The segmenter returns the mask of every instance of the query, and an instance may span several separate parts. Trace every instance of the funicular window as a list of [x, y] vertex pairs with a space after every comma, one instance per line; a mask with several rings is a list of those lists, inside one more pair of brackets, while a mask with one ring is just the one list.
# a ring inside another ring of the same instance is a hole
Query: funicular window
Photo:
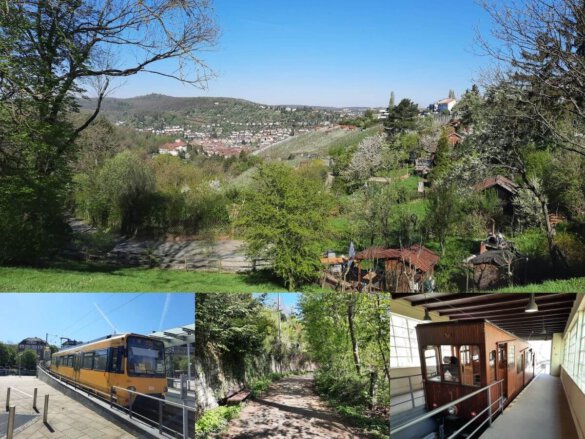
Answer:
[[437, 356], [437, 348], [433, 346], [427, 346], [424, 351], [424, 357], [426, 368], [426, 380], [439, 381], [441, 379], [439, 374]]
[[531, 372], [531, 370], [533, 362], [534, 354], [532, 350], [533, 349], [530, 349], [526, 351], [525, 369], [526, 373]]
[[515, 357], [515, 347], [513, 344], [509, 344], [508, 347], [508, 368], [513, 368], [516, 362]]
[[94, 352], [94, 364], [93, 369], [95, 370], [102, 371], [106, 371], [108, 362], [107, 363], [108, 357], [108, 349], [101, 349], [103, 350], [98, 350]]
[[74, 357], [73, 355], [68, 355], [67, 358], [67, 364], [65, 364], [69, 367], [73, 367], [74, 365], [73, 361]]
[[442, 359], [441, 369], [442, 381], [447, 382], [460, 383], [460, 364], [457, 351], [459, 347], [450, 345], [442, 345], [440, 349], [440, 355]]
[[85, 352], [84, 354], [83, 352], [82, 364], [82, 368], [85, 369], [93, 369], [94, 352]]
[[489, 359], [489, 381], [490, 383], [495, 381], [496, 379], [495, 368], [496, 352], [497, 351], [493, 350], [490, 352]]
[[462, 345], [459, 349], [459, 357], [462, 371], [461, 382], [464, 385], [479, 387], [480, 385], [480, 350], [478, 345]]

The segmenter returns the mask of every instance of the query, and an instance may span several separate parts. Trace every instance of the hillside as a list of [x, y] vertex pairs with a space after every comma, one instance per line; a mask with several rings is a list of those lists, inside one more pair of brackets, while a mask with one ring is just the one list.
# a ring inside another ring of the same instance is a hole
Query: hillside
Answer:
[[[273, 106], [259, 104], [241, 99], [217, 97], [174, 97], [157, 94], [148, 95], [124, 99], [116, 98], [105, 98], [102, 104], [101, 113], [111, 121], [136, 128], [161, 130], [173, 126], [208, 131], [213, 130], [220, 137], [236, 131], [246, 130], [252, 132], [268, 128], [293, 130], [305, 127], [313, 127], [328, 122], [337, 122], [341, 117], [341, 113], [335, 109], [305, 107]], [[82, 111], [91, 111], [95, 106], [95, 99], [79, 100]]]
[[295, 156], [301, 159], [303, 155], [314, 154], [320, 158], [326, 157], [331, 146], [343, 146], [347, 147], [357, 145], [364, 138], [375, 134], [380, 131], [380, 126], [375, 126], [364, 130], [360, 130], [350, 131], [346, 129], [337, 127], [333, 128], [323, 129], [295, 136], [270, 146], [258, 152], [258, 155], [267, 159], [279, 160], [277, 159], [286, 160]]

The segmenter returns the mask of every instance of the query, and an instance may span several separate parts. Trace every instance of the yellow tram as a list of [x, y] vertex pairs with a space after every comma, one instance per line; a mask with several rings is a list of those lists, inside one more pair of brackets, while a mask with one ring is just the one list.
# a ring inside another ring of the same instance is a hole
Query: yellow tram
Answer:
[[52, 372], [75, 384], [94, 391], [104, 397], [109, 397], [111, 393], [117, 403], [124, 406], [130, 405], [134, 400], [132, 394], [119, 389], [115, 390], [114, 386], [157, 397], [164, 397], [168, 389], [165, 372], [164, 345], [161, 341], [152, 339], [138, 334], [109, 335], [94, 341], [62, 350], [53, 354], [50, 368]]

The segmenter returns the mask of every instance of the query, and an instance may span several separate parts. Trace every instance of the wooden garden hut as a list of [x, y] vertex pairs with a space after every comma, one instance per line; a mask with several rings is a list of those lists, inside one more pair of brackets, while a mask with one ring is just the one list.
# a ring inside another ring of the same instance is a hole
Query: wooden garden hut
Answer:
[[358, 282], [362, 282], [361, 269], [362, 261], [367, 260], [373, 260], [378, 267], [381, 265], [382, 272], [378, 273], [380, 288], [386, 291], [395, 292], [414, 292], [423, 291], [423, 284], [426, 280], [430, 280], [434, 273], [434, 267], [441, 260], [439, 256], [427, 248], [421, 245], [416, 244], [407, 248], [392, 248], [374, 247], [366, 249], [356, 254], [355, 259], [358, 263], [358, 272], [360, 275]]

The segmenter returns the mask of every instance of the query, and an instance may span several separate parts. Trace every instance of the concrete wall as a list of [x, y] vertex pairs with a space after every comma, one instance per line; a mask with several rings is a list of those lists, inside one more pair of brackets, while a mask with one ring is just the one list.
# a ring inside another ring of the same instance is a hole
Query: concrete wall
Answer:
[[559, 333], [555, 333], [552, 340], [551, 347], [551, 358], [550, 375], [558, 377], [560, 376], [562, 357], [563, 351], [563, 334]]
[[585, 439], [585, 395], [569, 375], [561, 367], [561, 380], [569, 405], [574, 422], [580, 439]]

